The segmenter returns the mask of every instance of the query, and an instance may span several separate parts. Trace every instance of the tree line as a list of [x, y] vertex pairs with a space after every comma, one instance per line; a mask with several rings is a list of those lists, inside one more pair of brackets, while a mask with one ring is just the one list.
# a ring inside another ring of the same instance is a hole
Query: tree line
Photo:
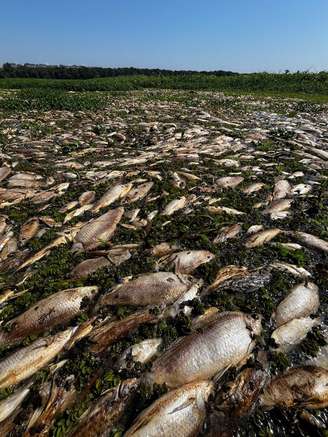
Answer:
[[[0, 70], [0, 78], [34, 78], [57, 79], [86, 79], [106, 77], [131, 76], [139, 75], [146, 76], [159, 76], [163, 75], [168, 76], [183, 76], [195, 74], [195, 71], [187, 70], [174, 70], [160, 69], [138, 68], [133, 67], [123, 68], [91, 67], [81, 66], [48, 65], [28, 64], [17, 64], [5, 63]], [[210, 72], [206, 71], [197, 72], [205, 75], [224, 76], [229, 76], [239, 74], [229, 71], [218, 70]]]

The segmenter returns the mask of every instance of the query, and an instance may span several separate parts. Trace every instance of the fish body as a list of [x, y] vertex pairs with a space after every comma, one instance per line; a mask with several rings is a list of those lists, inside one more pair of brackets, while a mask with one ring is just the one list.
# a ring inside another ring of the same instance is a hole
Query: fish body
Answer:
[[75, 429], [70, 435], [70, 437], [104, 437], [109, 435], [124, 413], [126, 409], [133, 400], [138, 384], [138, 380], [134, 378], [132, 379], [128, 379], [122, 382], [116, 387], [110, 390], [102, 396], [94, 403], [90, 407], [82, 416], [79, 423]]
[[282, 407], [287, 408], [296, 407], [300, 407], [312, 409], [324, 408], [328, 406], [328, 370], [313, 366], [303, 366], [290, 369], [287, 372], [272, 379], [266, 388], [261, 398], [261, 405], [265, 408], [270, 409], [274, 407]]
[[95, 213], [99, 211], [100, 209], [105, 208], [105, 207], [110, 205], [119, 199], [121, 199], [125, 197], [129, 192], [132, 188], [133, 186], [132, 182], [127, 184], [120, 184], [116, 185], [106, 192], [96, 203], [92, 211]]
[[0, 361], [0, 389], [6, 388], [12, 385], [15, 385], [29, 377], [44, 367], [53, 360], [60, 351], [62, 351], [66, 344], [73, 335], [77, 328], [73, 327], [52, 336], [38, 339], [30, 345], [17, 351]]
[[29, 385], [26, 387], [21, 387], [23, 388], [17, 390], [11, 395], [4, 399], [5, 400], [0, 401], [0, 423], [4, 421], [6, 419], [18, 408], [29, 393], [30, 391], [30, 387]]
[[185, 196], [182, 197], [178, 199], [175, 199], [168, 203], [162, 213], [162, 215], [171, 216], [175, 212], [183, 208], [187, 205], [187, 200]]
[[302, 318], [297, 318], [290, 321], [277, 328], [272, 334], [272, 338], [276, 341], [275, 342], [278, 346], [279, 351], [287, 352], [302, 341], [306, 336], [309, 331], [320, 323], [320, 319], [313, 319], [309, 317], [304, 317]]
[[87, 223], [78, 231], [74, 239], [74, 248], [77, 249], [83, 248], [85, 250], [91, 250], [96, 248], [103, 243], [108, 241], [111, 237], [115, 231], [117, 225], [120, 221], [122, 217], [124, 212], [124, 208], [120, 208], [114, 209]]
[[245, 247], [250, 248], [258, 247], [270, 241], [275, 237], [281, 232], [281, 230], [277, 228], [272, 228], [274, 229], [267, 229], [256, 233], [251, 235], [247, 240], [245, 244]]
[[183, 251], [170, 255], [159, 260], [159, 265], [163, 264], [167, 266], [173, 265], [175, 269], [175, 273], [188, 274], [194, 271], [198, 267], [203, 264], [209, 262], [214, 259], [215, 255], [210, 252], [206, 250], [190, 250], [188, 251]]
[[0, 345], [6, 345], [15, 343], [30, 335], [37, 334], [60, 324], [64, 324], [76, 316], [82, 311], [81, 306], [83, 299], [93, 299], [98, 291], [98, 287], [82, 287], [60, 291], [51, 295], [48, 297], [39, 301], [26, 311], [14, 319], [10, 320], [6, 325], [4, 330], [0, 330]]
[[217, 180], [217, 185], [222, 188], [234, 188], [238, 186], [242, 181], [243, 183], [244, 178], [240, 176], [228, 176], [226, 177], [222, 177]]
[[192, 284], [192, 280], [189, 276], [183, 275], [178, 275], [168, 272], [160, 272], [156, 273], [143, 274], [132, 280], [117, 286], [110, 292], [104, 296], [101, 302], [102, 305], [112, 305], [119, 304], [139, 306], [156, 305], [163, 305], [174, 302], [176, 300], [190, 288]]
[[171, 437], [175, 436], [184, 437], [189, 437], [196, 436], [201, 430], [205, 417], [207, 400], [213, 389], [213, 384], [208, 381], [201, 381], [188, 384], [180, 388], [171, 391], [157, 400], [148, 408], [141, 413], [137, 418], [130, 429], [126, 432], [125, 437], [141, 437], [145, 436], [152, 437]]
[[283, 301], [278, 306], [275, 313], [275, 318], [277, 326], [278, 327], [294, 319], [299, 318], [306, 317], [317, 312], [319, 307], [319, 291], [317, 286], [313, 283], [309, 282], [308, 284], [302, 283], [294, 287]]
[[153, 182], [147, 182], [145, 183], [137, 186], [131, 189], [128, 194], [126, 198], [126, 203], [132, 203], [142, 199], [148, 194], [154, 184]]
[[216, 374], [238, 364], [250, 354], [254, 345], [252, 338], [252, 333], [259, 334], [261, 327], [261, 321], [239, 312], [224, 312], [217, 315], [217, 317], [204, 327], [201, 332], [191, 334], [178, 340], [169, 347], [153, 364], [152, 369], [147, 377], [150, 382], [161, 384], [165, 384], [169, 387], [177, 387], [190, 382], [211, 378]]
[[99, 269], [106, 267], [111, 265], [110, 261], [104, 257], [98, 257], [96, 258], [86, 259], [80, 263], [72, 270], [71, 275], [72, 278], [77, 279], [81, 278], [86, 277], [93, 273]]

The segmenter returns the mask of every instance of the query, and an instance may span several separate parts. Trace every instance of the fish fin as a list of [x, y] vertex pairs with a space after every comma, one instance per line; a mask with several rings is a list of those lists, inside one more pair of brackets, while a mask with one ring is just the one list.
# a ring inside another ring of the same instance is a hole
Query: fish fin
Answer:
[[193, 395], [192, 397], [190, 397], [184, 402], [179, 406], [172, 410], [169, 414], [173, 414], [184, 409], [193, 404], [196, 399]]
[[213, 380], [213, 381], [215, 384], [218, 383], [218, 382], [226, 372], [230, 369], [231, 365], [230, 365], [226, 366], [226, 367], [222, 369], [214, 375]]

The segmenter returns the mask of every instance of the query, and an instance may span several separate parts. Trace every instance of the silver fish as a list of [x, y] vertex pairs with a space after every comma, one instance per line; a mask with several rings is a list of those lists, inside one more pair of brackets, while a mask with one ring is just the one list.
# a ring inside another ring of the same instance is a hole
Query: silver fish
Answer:
[[160, 272], [156, 273], [143, 274], [132, 280], [117, 286], [104, 296], [101, 301], [101, 305], [109, 305], [124, 304], [141, 306], [154, 305], [160, 305], [172, 303], [182, 295], [191, 287], [193, 279], [189, 276], [185, 275], [178, 275], [168, 272]]
[[130, 183], [123, 185], [124, 184], [119, 184], [112, 187], [111, 189], [104, 193], [102, 197], [98, 200], [93, 208], [92, 212], [98, 212], [99, 210], [108, 206], [115, 202], [116, 200], [124, 198], [129, 192], [132, 189], [133, 185], [132, 183]]
[[199, 380], [211, 378], [216, 374], [223, 372], [232, 366], [236, 366], [250, 354], [254, 346], [254, 342], [252, 338], [252, 334], [259, 334], [261, 329], [261, 321], [239, 312], [224, 312], [219, 314], [207, 325], [198, 333], [193, 333], [176, 341], [153, 364], [151, 372], [147, 376], [148, 381], [159, 384], [165, 383], [169, 387], [177, 387], [187, 383]]
[[65, 290], [55, 293], [46, 298], [39, 301], [34, 305], [22, 314], [6, 323], [4, 329], [0, 330], [0, 345], [6, 345], [15, 343], [30, 335], [37, 334], [60, 324], [64, 324], [76, 316], [82, 311], [81, 306], [83, 299], [93, 299], [98, 292], [98, 287], [93, 286], [91, 287], [82, 287]]
[[319, 307], [319, 291], [317, 286], [313, 283], [309, 282], [308, 284], [302, 283], [294, 287], [283, 301], [278, 306], [274, 316], [278, 327], [296, 318], [306, 317], [317, 312]]
[[136, 437], [151, 436], [166, 437], [176, 435], [180, 437], [187, 437], [196, 436], [201, 430], [205, 417], [207, 400], [213, 389], [213, 384], [208, 381], [200, 381], [191, 383], [175, 390], [171, 391], [157, 400], [148, 408], [141, 413], [137, 418], [130, 429], [125, 434], [126, 437]]
[[0, 389], [3, 389], [12, 385], [15, 385], [31, 376], [52, 361], [63, 348], [73, 335], [77, 327], [73, 327], [52, 336], [38, 339], [30, 345], [17, 351], [0, 361]]

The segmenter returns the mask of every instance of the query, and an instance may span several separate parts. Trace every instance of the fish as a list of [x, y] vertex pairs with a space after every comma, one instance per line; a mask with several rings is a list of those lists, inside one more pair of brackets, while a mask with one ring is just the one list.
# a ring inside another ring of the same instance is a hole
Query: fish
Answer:
[[249, 185], [242, 190], [243, 193], [247, 195], [250, 195], [261, 190], [266, 185], [263, 183], [256, 182]]
[[224, 387], [219, 386], [216, 391], [216, 396], [213, 402], [214, 406], [208, 415], [205, 428], [208, 431], [204, 434], [209, 437], [219, 436], [224, 437], [237, 434], [239, 426], [242, 426], [242, 418], [250, 416], [257, 407], [260, 394], [267, 381], [268, 377], [267, 369], [260, 366], [255, 367], [247, 367], [243, 370], [231, 381], [225, 384]]
[[226, 176], [228, 177], [223, 177], [219, 178], [216, 182], [219, 187], [224, 188], [234, 188], [238, 186], [242, 181], [243, 183], [244, 178], [240, 176]]
[[69, 436], [71, 437], [89, 437], [110, 435], [128, 407], [132, 404], [139, 382], [136, 378], [132, 378], [120, 382], [118, 386], [111, 389], [104, 394], [89, 407], [82, 415], [78, 424]]
[[217, 374], [221, 374], [229, 368], [237, 365], [250, 355], [255, 344], [253, 338], [254, 334], [258, 335], [261, 330], [261, 318], [255, 319], [250, 316], [240, 312], [222, 312], [199, 332], [193, 332], [189, 335], [181, 338], [175, 342], [153, 363], [151, 371], [145, 376], [148, 383], [165, 384], [170, 388], [174, 388], [195, 381], [213, 378]]
[[83, 193], [82, 193], [79, 198], [78, 202], [80, 205], [81, 206], [88, 204], [92, 204], [94, 202], [95, 198], [95, 191], [87, 191]]
[[269, 214], [272, 220], [274, 220], [284, 218], [288, 216], [289, 214], [289, 210], [291, 206], [292, 202], [292, 199], [278, 199], [280, 200], [275, 200], [262, 212], [265, 214]]
[[292, 289], [287, 296], [278, 306], [274, 314], [274, 318], [278, 327], [296, 318], [301, 318], [306, 317], [317, 312], [319, 307], [319, 291], [317, 286], [313, 283], [310, 282], [306, 284], [304, 283], [299, 284]]
[[17, 390], [11, 395], [1, 401], [0, 402], [0, 423], [4, 421], [6, 419], [19, 407], [30, 392], [31, 383]]
[[253, 234], [246, 240], [245, 245], [246, 248], [252, 248], [261, 246], [266, 243], [270, 241], [274, 238], [279, 234], [281, 233], [281, 230], [277, 228], [273, 228], [271, 229], [267, 229]]
[[312, 191], [312, 186], [308, 184], [301, 184], [303, 183], [295, 185], [292, 189], [291, 192], [292, 195], [303, 195], [307, 194]]
[[126, 367], [129, 360], [131, 360], [134, 362], [146, 363], [150, 361], [154, 356], [158, 354], [158, 351], [162, 343], [162, 338], [150, 338], [152, 339], [147, 339], [140, 342], [131, 346], [124, 351], [118, 362], [118, 366], [121, 368]]
[[147, 182], [145, 183], [137, 186], [131, 189], [128, 193], [125, 200], [125, 203], [129, 203], [129, 204], [140, 200], [144, 198], [149, 192], [153, 186], [155, 184], [152, 182]]
[[313, 235], [303, 232], [298, 231], [294, 232], [290, 231], [287, 231], [286, 234], [291, 236], [298, 240], [302, 243], [311, 248], [317, 249], [322, 251], [324, 252], [328, 252], [328, 242]]
[[40, 389], [39, 394], [42, 402], [41, 406], [36, 408], [29, 420], [23, 437], [28, 437], [36, 435], [39, 437], [44, 436], [48, 436], [55, 419], [67, 409], [73, 405], [77, 397], [77, 391], [74, 385], [75, 379], [73, 375], [71, 375], [60, 381], [60, 378], [53, 377], [50, 381], [43, 384]]
[[281, 375], [274, 377], [265, 389], [260, 398], [261, 406], [266, 409], [271, 409], [274, 407], [290, 408], [294, 407], [297, 408], [299, 407], [311, 409], [327, 408], [328, 404], [328, 370], [319, 367], [311, 366], [300, 366], [289, 370]]
[[70, 275], [73, 279], [78, 279], [82, 278], [87, 277], [99, 269], [110, 266], [112, 264], [111, 263], [107, 258], [103, 257], [99, 257], [95, 258], [87, 259], [81, 262], [76, 266], [75, 266]]
[[152, 256], [153, 255], [157, 257], [161, 257], [172, 253], [181, 248], [179, 246], [175, 244], [172, 244], [165, 242], [158, 244], [151, 249]]
[[112, 187], [111, 189], [104, 193], [102, 197], [97, 201], [92, 210], [93, 213], [95, 213], [99, 211], [99, 210], [108, 206], [120, 199], [123, 199], [129, 192], [132, 188], [133, 186], [132, 182], [127, 184], [119, 184]]
[[287, 263], [277, 262], [273, 262], [275, 263], [270, 264], [270, 267], [277, 270], [286, 271], [290, 273], [295, 276], [299, 276], [303, 277], [308, 278], [312, 276], [312, 274], [302, 267], [299, 267], [295, 265]]
[[283, 199], [289, 195], [291, 190], [291, 186], [289, 182], [288, 181], [283, 179], [284, 180], [280, 180], [275, 184], [273, 194], [273, 200]]
[[5, 324], [4, 328], [0, 330], [0, 345], [7, 345], [15, 343], [30, 335], [34, 335], [47, 330], [60, 324], [65, 324], [83, 311], [82, 303], [88, 299], [92, 300], [98, 293], [98, 287], [93, 286], [63, 290], [53, 294], [46, 298], [39, 301], [23, 313]]
[[215, 214], [220, 214], [225, 213], [229, 215], [234, 215], [238, 216], [241, 215], [245, 215], [245, 213], [237, 210], [233, 208], [223, 207], [225, 206], [220, 207], [216, 207], [210, 206], [207, 208], [210, 213]]
[[0, 170], [0, 182], [1, 182], [7, 178], [10, 174], [11, 173], [11, 169], [8, 167], [1, 167]]
[[207, 292], [217, 289], [226, 281], [227, 281], [232, 278], [236, 277], [241, 278], [247, 276], [249, 273], [247, 267], [241, 266], [232, 265], [228, 265], [228, 266], [223, 267], [219, 270], [213, 283], [207, 288]]
[[180, 197], [182, 198], [172, 200], [172, 201], [168, 203], [161, 214], [163, 215], [170, 216], [176, 212], [177, 211], [183, 208], [187, 205], [187, 198], [184, 196]]
[[151, 436], [166, 437], [172, 436], [187, 437], [198, 435], [201, 430], [205, 418], [206, 410], [206, 403], [213, 389], [213, 383], [209, 381], [196, 381], [171, 391], [158, 399], [139, 415], [132, 425], [130, 429], [125, 433], [125, 437]]
[[75, 326], [51, 336], [38, 339], [28, 346], [18, 350], [0, 361], [0, 390], [17, 384], [31, 376], [51, 362], [63, 349], [73, 335], [77, 328]]
[[71, 211], [65, 216], [63, 223], [65, 224], [70, 221], [74, 218], [84, 214], [86, 211], [90, 211], [93, 207], [93, 205], [91, 204], [84, 204], [78, 208]]
[[312, 328], [320, 324], [320, 318], [314, 319], [310, 317], [304, 317], [302, 318], [297, 318], [293, 319], [277, 328], [272, 334], [273, 339], [278, 346], [279, 351], [287, 352], [293, 348], [293, 347], [301, 342]]
[[215, 258], [214, 254], [206, 250], [186, 250], [163, 257], [159, 259], [158, 264], [161, 266], [165, 266], [169, 268], [172, 266], [174, 267], [175, 273], [188, 274], [192, 272], [196, 269], [202, 264], [207, 263], [211, 261]]
[[124, 213], [124, 208], [120, 207], [116, 209], [111, 210], [97, 218], [90, 221], [83, 226], [77, 233], [74, 238], [73, 250], [79, 250], [81, 249], [89, 251], [95, 249], [102, 244], [106, 242], [111, 238], [115, 231], [118, 223], [119, 223]]
[[99, 353], [103, 351], [115, 342], [129, 335], [141, 325], [147, 323], [151, 323], [157, 320], [159, 317], [148, 310], [141, 310], [143, 311], [138, 311], [127, 317], [121, 320], [109, 320], [109, 322], [105, 322], [91, 331], [89, 338], [92, 344], [90, 350], [95, 353]]
[[230, 239], [234, 238], [241, 232], [242, 228], [240, 224], [234, 224], [221, 228], [220, 232], [216, 238], [213, 241], [214, 244], [222, 243]]
[[136, 306], [159, 305], [165, 305], [174, 302], [190, 288], [193, 283], [193, 279], [189, 276], [167, 272], [159, 272], [153, 273], [143, 274], [125, 283], [117, 285], [108, 293], [103, 296], [100, 302], [101, 305], [132, 305]]

